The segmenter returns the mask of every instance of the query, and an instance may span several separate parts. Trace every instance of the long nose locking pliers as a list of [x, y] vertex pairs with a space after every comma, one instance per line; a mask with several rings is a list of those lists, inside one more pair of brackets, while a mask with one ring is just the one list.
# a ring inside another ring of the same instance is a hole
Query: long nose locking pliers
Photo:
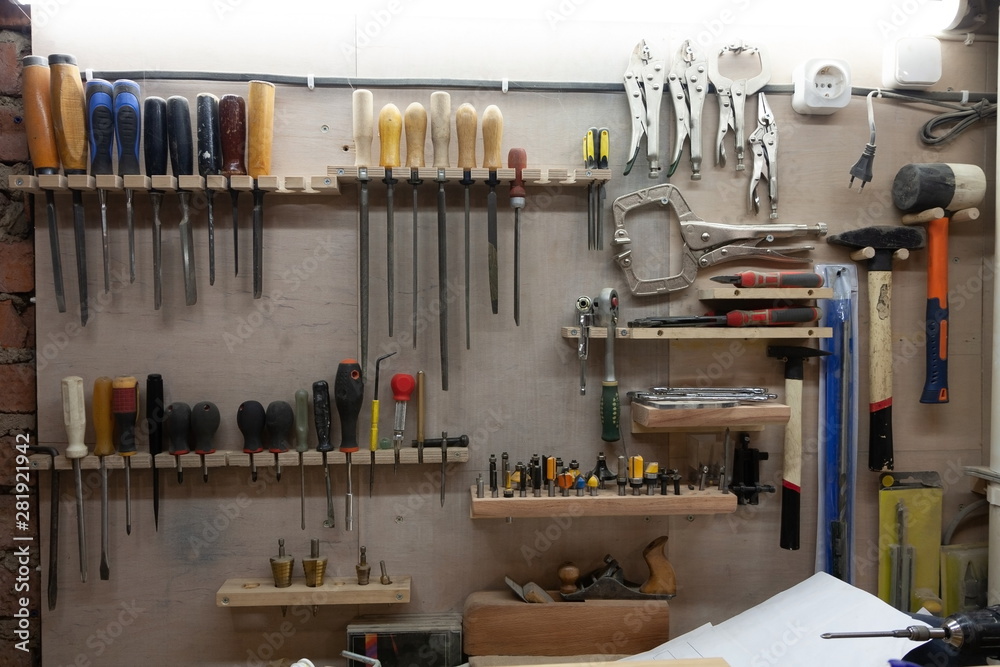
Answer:
[[702, 112], [708, 89], [708, 64], [704, 53], [696, 49], [689, 39], [682, 43], [677, 59], [669, 72], [667, 83], [675, 114], [675, 136], [668, 176], [673, 175], [680, 161], [685, 140], [690, 136], [690, 157], [692, 168], [691, 180], [701, 180], [702, 144]]
[[762, 178], [767, 180], [770, 206], [770, 220], [779, 217], [777, 212], [778, 194], [777, 160], [778, 136], [773, 114], [763, 92], [758, 95], [757, 127], [748, 139], [753, 155], [753, 169], [749, 187], [748, 204], [750, 212], [757, 214], [760, 209], [760, 199], [757, 193], [757, 187]]
[[[760, 260], [791, 263], [809, 263], [810, 259], [790, 256], [786, 253], [809, 251], [814, 246], [789, 246], [781, 247], [773, 245], [777, 238], [807, 235], [825, 235], [827, 231], [826, 223], [773, 225], [730, 224], [704, 221], [693, 213], [678, 189], [670, 184], [661, 184], [618, 197], [613, 204], [615, 230], [612, 243], [615, 248], [615, 260], [625, 275], [630, 291], [637, 296], [655, 295], [684, 289], [693, 283], [699, 269], [730, 261], [745, 260]], [[672, 206], [678, 217], [683, 245], [680, 255], [682, 264], [680, 272], [670, 277], [647, 279], [637, 277], [633, 263], [630, 237], [624, 226], [625, 217], [632, 210], [649, 205]]]
[[632, 126], [629, 158], [623, 175], [628, 175], [637, 157], [642, 136], [646, 135], [647, 155], [650, 171], [649, 178], [658, 178], [660, 169], [659, 162], [659, 113], [662, 97], [665, 73], [665, 59], [643, 40], [637, 44], [632, 53], [628, 67], [623, 77], [632, 119]]
[[[716, 165], [725, 166], [726, 158], [724, 140], [729, 127], [735, 130], [735, 152], [737, 160], [736, 171], [744, 170], [745, 120], [745, 105], [747, 97], [759, 91], [770, 80], [770, 66], [766, 51], [762, 47], [750, 46], [744, 43], [737, 43], [725, 47], [712, 53], [709, 59], [709, 79], [716, 89], [718, 97], [720, 110], [719, 126], [716, 143]], [[730, 54], [738, 55], [743, 53], [758, 56], [760, 64], [760, 72], [754, 77], [747, 79], [728, 79], [719, 73], [719, 57]]]

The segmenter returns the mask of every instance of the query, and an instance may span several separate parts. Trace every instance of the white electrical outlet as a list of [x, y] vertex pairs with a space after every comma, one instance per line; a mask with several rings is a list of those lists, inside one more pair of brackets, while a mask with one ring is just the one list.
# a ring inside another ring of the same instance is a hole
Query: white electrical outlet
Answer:
[[851, 77], [849, 64], [845, 61], [830, 59], [811, 59], [796, 67], [792, 75], [794, 90], [792, 100], [792, 107], [797, 113], [807, 115], [829, 115], [849, 104], [851, 94]]

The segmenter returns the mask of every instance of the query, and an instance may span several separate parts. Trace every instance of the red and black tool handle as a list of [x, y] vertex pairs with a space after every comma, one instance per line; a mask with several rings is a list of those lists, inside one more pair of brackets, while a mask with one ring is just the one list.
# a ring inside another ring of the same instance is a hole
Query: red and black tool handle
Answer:
[[276, 454], [288, 452], [288, 436], [293, 428], [295, 421], [294, 410], [287, 401], [274, 401], [269, 404], [266, 411], [266, 428], [270, 436], [269, 451]]
[[318, 441], [317, 450], [322, 453], [330, 452], [334, 449], [331, 438], [331, 403], [328, 383], [324, 380], [313, 383], [313, 395], [314, 417]]
[[358, 419], [362, 405], [364, 388], [360, 363], [353, 359], [345, 359], [338, 366], [334, 384], [334, 397], [341, 424], [341, 442], [340, 451], [346, 454], [357, 452], [359, 448], [357, 435], [358, 427]]
[[191, 415], [191, 409], [188, 404], [181, 402], [174, 402], [167, 407], [166, 416], [166, 427], [169, 437], [169, 453], [175, 456], [179, 456], [189, 453], [189, 438]]
[[716, 282], [729, 282], [741, 288], [815, 288], [823, 286], [825, 277], [813, 272], [764, 272], [746, 271], [728, 276], [723, 276]]
[[237, 425], [244, 438], [243, 452], [249, 454], [255, 454], [263, 451], [261, 436], [265, 426], [265, 409], [259, 401], [245, 401], [239, 406], [237, 414]]
[[220, 411], [213, 402], [203, 401], [193, 405], [190, 420], [195, 443], [194, 448], [195, 453], [202, 456], [216, 452], [213, 443], [213, 438], [221, 423]]

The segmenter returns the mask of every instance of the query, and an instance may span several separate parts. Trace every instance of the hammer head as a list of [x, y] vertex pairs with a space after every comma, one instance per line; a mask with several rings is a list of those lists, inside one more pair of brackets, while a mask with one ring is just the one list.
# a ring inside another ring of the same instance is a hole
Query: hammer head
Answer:
[[858, 249], [869, 247], [875, 250], [874, 256], [869, 261], [868, 270], [891, 271], [892, 265], [892, 256], [895, 251], [902, 249], [915, 249], [924, 248], [926, 241], [926, 234], [923, 228], [915, 227], [892, 226], [872, 226], [848, 231], [827, 237], [827, 243]]
[[785, 361], [785, 379], [793, 379], [802, 380], [804, 376], [804, 361], [809, 358], [816, 357], [827, 356], [831, 354], [830, 352], [802, 346], [767, 346], [767, 356]]

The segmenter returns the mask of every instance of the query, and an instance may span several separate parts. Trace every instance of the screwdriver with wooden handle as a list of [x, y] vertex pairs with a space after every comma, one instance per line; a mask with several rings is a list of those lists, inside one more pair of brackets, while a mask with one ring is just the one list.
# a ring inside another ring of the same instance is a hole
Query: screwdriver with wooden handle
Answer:
[[486, 182], [489, 187], [487, 202], [488, 267], [489, 271], [489, 284], [491, 304], [493, 314], [498, 314], [498, 256], [497, 223], [497, 200], [496, 187], [499, 183], [497, 171], [501, 166], [501, 150], [503, 127], [502, 114], [497, 106], [491, 104], [484, 112], [482, 125], [484, 149], [483, 167], [490, 171]]
[[87, 565], [87, 547], [86, 543], [82, 477], [81, 472], [81, 459], [88, 455], [88, 449], [84, 441], [84, 435], [86, 423], [86, 413], [83, 380], [80, 376], [70, 376], [62, 379], [61, 384], [64, 423], [67, 435], [67, 445], [65, 456], [72, 461], [76, 488], [76, 504], [80, 569], [82, 582], [86, 583], [88, 570]]
[[359, 245], [359, 301], [360, 357], [362, 369], [366, 369], [368, 346], [369, 302], [370, 262], [369, 250], [370, 236], [368, 182], [368, 168], [371, 163], [371, 146], [373, 139], [374, 112], [372, 92], [367, 90], [355, 90], [352, 95], [352, 129], [355, 146], [355, 165], [358, 171], [359, 193], [359, 229], [358, 233]]
[[520, 323], [520, 212], [526, 204], [525, 198], [526, 194], [523, 178], [523, 170], [527, 164], [526, 151], [522, 148], [512, 148], [508, 154], [508, 167], [515, 169], [515, 176], [510, 187], [510, 204], [514, 211], [514, 319], [517, 327]]
[[[51, 71], [46, 58], [39, 56], [26, 56], [23, 61], [23, 100], [27, 139], [30, 158], [36, 174], [58, 174], [60, 166], [53, 123], [51, 100]], [[61, 313], [66, 311], [58, 227], [55, 204], [54, 191], [46, 189], [45, 193], [54, 287], [57, 309]]]
[[112, 415], [112, 378], [104, 376], [95, 379], [92, 402], [92, 411], [96, 440], [93, 454], [99, 458], [101, 481], [101, 529], [102, 539], [100, 573], [101, 580], [108, 580], [110, 575], [108, 534], [108, 476], [105, 459], [108, 456], [114, 454], [113, 434], [114, 426]]
[[239, 259], [239, 229], [238, 225], [239, 215], [238, 207], [239, 191], [232, 187], [232, 176], [246, 175], [245, 155], [246, 139], [246, 100], [238, 95], [229, 94], [222, 97], [219, 104], [222, 159], [221, 174], [230, 179], [229, 191], [232, 203], [232, 219], [234, 258], [234, 275], [238, 276]]
[[308, 449], [308, 429], [309, 393], [304, 389], [300, 389], [295, 392], [295, 422], [296, 448], [300, 472], [300, 495], [301, 529], [305, 531], [305, 477], [304, 454]]
[[346, 530], [353, 531], [352, 458], [352, 454], [358, 451], [357, 424], [363, 402], [364, 386], [361, 366], [355, 359], [344, 359], [338, 366], [334, 384], [334, 397], [341, 424], [341, 443], [340, 450], [346, 457], [347, 490], [346, 495]]
[[471, 301], [470, 297], [471, 267], [470, 234], [471, 200], [471, 187], [475, 182], [471, 176], [472, 170], [476, 165], [476, 144], [478, 125], [478, 118], [474, 106], [464, 102], [456, 111], [455, 116], [458, 151], [457, 166], [463, 170], [463, 176], [460, 184], [464, 186], [464, 209], [465, 297], [466, 348], [471, 350]]
[[135, 377], [115, 377], [112, 384], [112, 412], [115, 422], [117, 437], [117, 453], [123, 457], [125, 466], [125, 485], [126, 531], [130, 536], [132, 523], [131, 500], [131, 458], [136, 453], [135, 436], [134, 429], [138, 414], [139, 385]]
[[[171, 96], [167, 101], [167, 123], [170, 161], [174, 176], [178, 178], [193, 175], [194, 165], [194, 151], [190, 110], [188, 100], [181, 96]], [[185, 294], [185, 302], [189, 307], [197, 303], [197, 288], [192, 226], [190, 218], [190, 192], [178, 185], [177, 193], [180, 201], [181, 219], [179, 225]]]
[[379, 113], [378, 122], [380, 145], [380, 165], [385, 169], [383, 181], [386, 185], [386, 231], [388, 308], [388, 336], [393, 337], [394, 307], [394, 271], [395, 263], [394, 240], [394, 185], [399, 181], [392, 176], [392, 168], [401, 166], [400, 151], [400, 144], [402, 129], [402, 117], [396, 105], [390, 103], [384, 106]]
[[[105, 79], [91, 79], [86, 84], [85, 91], [87, 110], [90, 163], [90, 171], [93, 176], [113, 175], [113, 164], [112, 157], [114, 140], [113, 85]], [[101, 213], [102, 246], [104, 285], [104, 292], [108, 293], [110, 289], [109, 233], [107, 211], [107, 192], [105, 188], [97, 188]]]
[[262, 297], [262, 289], [263, 203], [264, 191], [260, 188], [259, 177], [271, 174], [275, 93], [275, 85], [265, 81], [250, 81], [249, 86], [247, 112], [247, 172], [254, 180], [253, 196], [254, 200], [253, 217], [253, 295], [255, 299]]
[[213, 444], [213, 438], [221, 423], [221, 415], [219, 409], [213, 402], [203, 401], [192, 406], [190, 421], [191, 431], [194, 437], [194, 451], [200, 458], [203, 482], [208, 483], [208, 472], [206, 456], [215, 452]]
[[438, 184], [437, 198], [438, 290], [439, 329], [442, 391], [448, 391], [449, 364], [448, 349], [448, 324], [447, 307], [448, 301], [446, 200], [445, 185], [447, 181], [446, 170], [450, 165], [451, 101], [450, 93], [437, 91], [431, 94], [430, 107], [431, 132], [433, 152], [433, 166], [437, 169], [435, 180]]
[[[148, 177], [166, 175], [168, 159], [167, 101], [163, 98], [152, 96], [145, 99], [143, 105], [143, 145], [145, 172]], [[154, 309], [158, 310], [162, 302], [162, 255], [160, 211], [163, 199], [163, 191], [150, 187], [149, 196], [153, 212], [152, 231], [153, 270], [154, 276]]]
[[427, 112], [420, 103], [414, 102], [407, 107], [404, 113], [404, 129], [406, 140], [406, 165], [410, 170], [410, 177], [407, 181], [412, 187], [412, 205], [413, 209], [412, 236], [412, 345], [416, 350], [419, 306], [418, 253], [418, 188], [423, 182], [419, 175], [419, 168], [425, 166], [425, 150], [427, 119]]
[[209, 267], [210, 286], [215, 284], [215, 253], [214, 190], [208, 186], [207, 177], [220, 174], [222, 155], [219, 104], [219, 98], [211, 93], [202, 93], [197, 96], [196, 104], [197, 152], [198, 172], [206, 181], [205, 189], [208, 227]]
[[[52, 54], [48, 60], [51, 71], [51, 83], [50, 90], [53, 114], [53, 123], [57, 149], [64, 172], [67, 176], [87, 174], [87, 137], [86, 106], [84, 90], [76, 60], [73, 56], [64, 54]], [[85, 326], [89, 317], [86, 245], [86, 232], [85, 213], [81, 190], [73, 190], [72, 199], [81, 324]]]
[[[113, 83], [113, 109], [118, 161], [118, 175], [122, 177], [140, 174], [141, 107], [139, 102], [140, 90], [138, 84], [131, 80], [121, 79]], [[125, 187], [126, 203], [126, 219], [129, 253], [129, 266], [130, 284], [135, 282], [135, 254], [133, 188]]]

